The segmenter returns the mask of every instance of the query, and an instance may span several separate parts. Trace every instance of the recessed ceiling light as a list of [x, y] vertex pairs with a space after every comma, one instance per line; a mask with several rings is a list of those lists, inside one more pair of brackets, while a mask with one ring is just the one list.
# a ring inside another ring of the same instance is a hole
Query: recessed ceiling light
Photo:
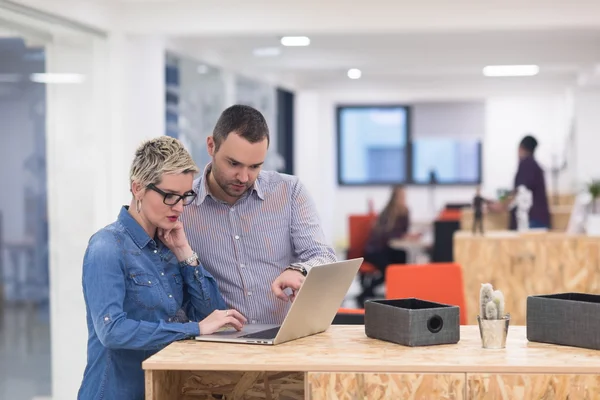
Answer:
[[539, 71], [539, 67], [536, 65], [500, 65], [496, 66], [486, 66], [483, 70], [483, 74], [488, 77], [500, 77], [523, 76], [532, 76], [537, 75]]
[[263, 48], [257, 48], [253, 50], [253, 52], [254, 56], [261, 57], [273, 57], [277, 56], [281, 54], [281, 49], [278, 47], [265, 47]]
[[361, 70], [354, 68], [348, 70], [347, 74], [350, 79], [358, 79], [360, 78], [362, 74]]
[[81, 83], [85, 81], [85, 76], [80, 74], [66, 73], [35, 73], [30, 75], [30, 80], [34, 82], [40, 83], [53, 84], [55, 83], [60, 84], [76, 84]]
[[281, 38], [281, 44], [285, 46], [307, 46], [310, 44], [310, 40], [308, 37], [304, 36], [286, 36]]

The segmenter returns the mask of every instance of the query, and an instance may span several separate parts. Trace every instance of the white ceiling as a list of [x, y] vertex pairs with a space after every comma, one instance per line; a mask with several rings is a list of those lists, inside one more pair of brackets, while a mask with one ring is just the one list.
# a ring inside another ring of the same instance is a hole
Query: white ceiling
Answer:
[[[18, 0], [28, 5], [48, 10], [110, 31], [115, 30], [132, 33], [162, 35], [168, 38], [171, 47], [212, 64], [304, 88], [346, 85], [367, 85], [432, 86], [445, 84], [462, 85], [542, 85], [550, 82], [560, 85], [576, 83], [581, 74], [593, 71], [600, 62], [600, 1], [584, 0], [453, 0], [251, 0], [53, 0], [50, 8], [46, 0]], [[540, 75], [531, 78], [485, 79], [481, 76], [482, 67], [491, 64], [531, 64], [540, 64]], [[301, 34], [311, 37], [311, 46], [301, 48], [283, 48], [280, 57], [258, 58], [252, 55], [253, 48], [278, 45], [280, 35]], [[364, 72], [360, 82], [349, 83], [346, 73], [348, 68], [359, 68]]]
[[[274, 35], [254, 36], [206, 37], [182, 38], [176, 40], [177, 46], [200, 58], [236, 69], [241, 69], [253, 74], [265, 74], [293, 80], [299, 87], [321, 87], [348, 81], [346, 73], [349, 68], [360, 68], [363, 74], [361, 81], [407, 84], [429, 84], [442, 81], [483, 81], [482, 70], [485, 65], [514, 64], [536, 64], [540, 66], [539, 76], [528, 78], [511, 78], [522, 82], [526, 80], [575, 82], [580, 74], [600, 62], [600, 30], [563, 31], [448, 33], [408, 33], [357, 35], [310, 35], [311, 45], [307, 47], [283, 47], [279, 45], [279, 37]], [[253, 55], [253, 49], [272, 46], [281, 47], [281, 54], [276, 57], [257, 57]]]

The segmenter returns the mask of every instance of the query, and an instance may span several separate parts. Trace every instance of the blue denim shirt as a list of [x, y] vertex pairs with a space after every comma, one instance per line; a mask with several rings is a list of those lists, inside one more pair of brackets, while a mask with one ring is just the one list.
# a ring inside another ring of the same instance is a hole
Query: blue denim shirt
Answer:
[[80, 400], [97, 399], [144, 399], [144, 372], [141, 367], [142, 361], [174, 341], [200, 335], [198, 322], [217, 309], [226, 309], [225, 303], [212, 276], [202, 266], [181, 268], [173, 253], [158, 240], [154, 241], [123, 207], [120, 212], [117, 221], [95, 233], [90, 239], [83, 263], [83, 291], [86, 304], [88, 333], [87, 364], [78, 396]]

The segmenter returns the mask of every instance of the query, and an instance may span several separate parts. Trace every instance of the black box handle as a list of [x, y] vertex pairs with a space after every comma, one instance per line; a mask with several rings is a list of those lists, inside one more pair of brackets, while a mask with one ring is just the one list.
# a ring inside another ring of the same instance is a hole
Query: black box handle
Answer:
[[435, 315], [430, 318], [429, 318], [427, 322], [427, 326], [428, 330], [432, 333], [437, 333], [442, 329], [443, 325], [443, 320], [440, 316], [436, 315]]

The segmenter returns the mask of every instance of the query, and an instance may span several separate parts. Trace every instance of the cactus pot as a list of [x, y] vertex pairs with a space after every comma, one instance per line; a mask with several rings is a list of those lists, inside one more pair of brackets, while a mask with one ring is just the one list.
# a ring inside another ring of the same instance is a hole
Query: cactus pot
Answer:
[[488, 349], [500, 349], [505, 348], [510, 320], [510, 314], [506, 314], [502, 319], [482, 319], [479, 315], [477, 316], [482, 342], [482, 347]]

